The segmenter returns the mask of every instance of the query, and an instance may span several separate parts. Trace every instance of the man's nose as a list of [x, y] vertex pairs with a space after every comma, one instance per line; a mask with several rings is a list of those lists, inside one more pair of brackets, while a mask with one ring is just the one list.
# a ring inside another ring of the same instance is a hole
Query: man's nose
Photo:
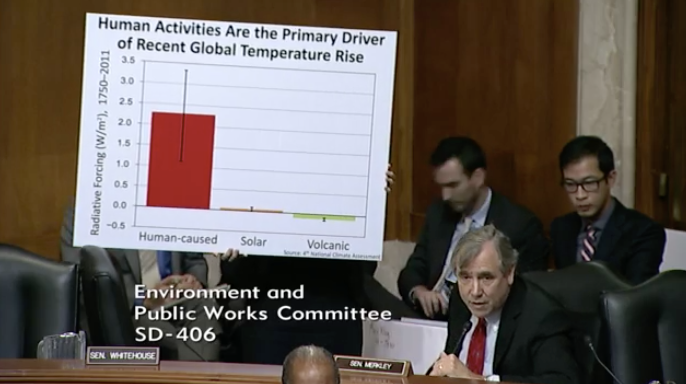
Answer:
[[452, 196], [451, 189], [447, 188], [443, 188], [442, 191], [442, 197], [444, 201], [446, 201], [450, 200], [451, 196]]
[[588, 193], [580, 186], [578, 186], [577, 190], [575, 193], [575, 198], [578, 200], [583, 200], [587, 198], [588, 197]]
[[480, 296], [482, 292], [482, 288], [481, 285], [480, 280], [475, 278], [476, 279], [473, 279], [471, 288], [471, 292], [473, 296]]

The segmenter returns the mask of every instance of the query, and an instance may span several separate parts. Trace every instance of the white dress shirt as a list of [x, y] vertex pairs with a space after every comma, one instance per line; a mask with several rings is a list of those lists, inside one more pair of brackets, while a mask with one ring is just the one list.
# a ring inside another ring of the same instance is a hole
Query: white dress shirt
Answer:
[[[494, 375], [493, 369], [496, 343], [499, 328], [501, 312], [500, 310], [492, 313], [485, 318], [486, 322], [486, 345], [484, 359], [484, 365], [482, 375], [485, 376], [488, 381], [500, 381], [499, 375]], [[472, 324], [472, 326], [465, 336], [462, 345], [460, 353], [458, 357], [461, 362], [466, 365], [469, 351], [469, 348], [473, 333], [476, 328], [479, 319], [473, 315], [470, 320]]]
[[455, 249], [460, 239], [469, 231], [485, 226], [492, 198], [492, 190], [488, 188], [487, 196], [481, 207], [469, 217], [464, 219], [457, 225], [452, 238], [448, 253], [446, 257], [443, 272], [434, 289], [441, 292], [446, 300], [448, 300], [453, 286], [457, 281], [457, 277], [455, 271], [452, 267], [452, 261]]
[[141, 266], [142, 284], [146, 286], [147, 289], [154, 289], [155, 285], [159, 283], [161, 280], [157, 258], [157, 252], [149, 250], [139, 250], [139, 257]]
[[[492, 199], [492, 190], [488, 187], [487, 196], [484, 202], [478, 210], [469, 216], [471, 220], [469, 230], [477, 229], [485, 226]], [[450, 247], [446, 258], [448, 263], [460, 238], [468, 231], [465, 227], [462, 220], [457, 226], [454, 232]]]

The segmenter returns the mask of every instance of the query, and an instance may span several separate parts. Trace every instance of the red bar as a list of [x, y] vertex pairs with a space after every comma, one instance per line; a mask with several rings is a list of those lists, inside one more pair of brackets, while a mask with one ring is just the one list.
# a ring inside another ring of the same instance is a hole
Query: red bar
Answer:
[[147, 195], [147, 206], [198, 209], [209, 209], [212, 179], [214, 137], [215, 131], [215, 116], [207, 115], [153, 112], [152, 116]]

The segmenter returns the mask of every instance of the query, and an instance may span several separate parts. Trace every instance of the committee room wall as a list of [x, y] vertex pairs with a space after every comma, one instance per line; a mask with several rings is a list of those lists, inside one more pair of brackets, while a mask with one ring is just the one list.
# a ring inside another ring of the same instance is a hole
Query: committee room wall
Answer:
[[686, 183], [684, 176], [686, 169], [686, 26], [683, 21], [686, 17], [686, 3], [678, 0], [646, 0], [639, 3], [638, 40], [638, 92], [636, 135], [636, 209], [648, 215], [666, 228], [682, 231], [686, 231]]
[[412, 233], [416, 235], [421, 226], [426, 207], [437, 194], [428, 165], [429, 154], [441, 138], [452, 135], [468, 135], [480, 142], [487, 153], [489, 164], [489, 180], [494, 189], [530, 208], [542, 219], [546, 228], [554, 217], [568, 210], [565, 194], [560, 190], [556, 156], [564, 143], [576, 135], [578, 0], [547, 0], [525, 1], [497, 0], [422, 0], [415, 3], [415, 96], [414, 103]]
[[75, 193], [76, 168], [85, 12], [93, 12], [153, 16], [369, 29], [400, 30], [395, 100], [394, 129], [391, 161], [398, 174], [396, 189], [389, 197], [387, 238], [408, 238], [410, 225], [399, 217], [400, 208], [410, 206], [409, 174], [411, 157], [405, 156], [411, 146], [412, 106], [412, 0], [207, 0], [199, 1], [177, 0], [74, 0], [64, 1], [34, 0], [2, 0], [0, 4], [0, 90], [0, 220], [0, 242], [15, 244], [54, 259], [59, 258], [59, 233], [63, 209]]

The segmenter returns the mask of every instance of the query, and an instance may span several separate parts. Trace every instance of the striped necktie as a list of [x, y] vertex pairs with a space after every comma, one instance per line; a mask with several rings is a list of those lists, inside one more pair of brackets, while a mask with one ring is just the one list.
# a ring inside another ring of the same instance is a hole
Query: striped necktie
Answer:
[[586, 235], [582, 243], [581, 256], [584, 261], [592, 261], [595, 251], [595, 241], [596, 229], [591, 225], [586, 226]]

